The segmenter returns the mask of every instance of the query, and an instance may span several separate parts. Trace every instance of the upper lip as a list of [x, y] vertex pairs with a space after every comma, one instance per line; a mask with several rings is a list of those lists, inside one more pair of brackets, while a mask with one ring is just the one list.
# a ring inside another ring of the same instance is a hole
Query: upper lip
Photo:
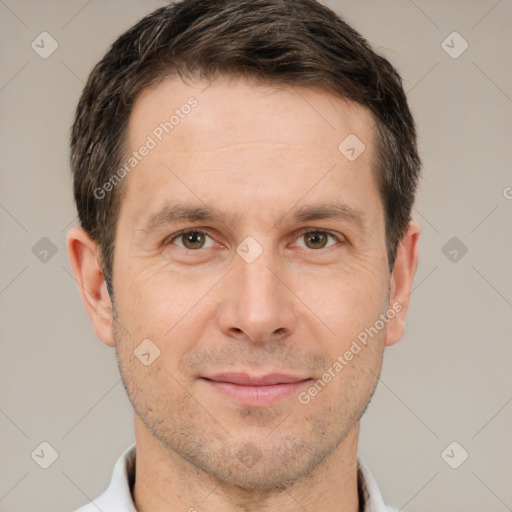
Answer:
[[308, 377], [298, 376], [294, 376], [289, 374], [275, 373], [258, 376], [253, 376], [243, 373], [235, 373], [221, 373], [206, 377], [205, 378], [212, 381], [229, 383], [250, 386], [258, 386], [295, 383], [308, 380]]

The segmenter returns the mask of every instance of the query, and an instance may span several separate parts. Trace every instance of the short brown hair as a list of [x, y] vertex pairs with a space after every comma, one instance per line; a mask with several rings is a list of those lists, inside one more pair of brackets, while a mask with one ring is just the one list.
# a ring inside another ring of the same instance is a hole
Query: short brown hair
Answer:
[[389, 269], [393, 268], [397, 247], [406, 230], [414, 200], [421, 164], [417, 151], [415, 127], [399, 74], [385, 58], [376, 54], [364, 38], [332, 11], [314, 0], [182, 0], [152, 12], [118, 38], [91, 73], [78, 104], [71, 137], [71, 164], [74, 180], [74, 194], [81, 226], [98, 245], [106, 280], [111, 279], [117, 220], [124, 187], [122, 182], [103, 198], [98, 198], [95, 192], [113, 177], [122, 162], [128, 121], [135, 100], [144, 88], [171, 76], [212, 79], [220, 75], [233, 75], [281, 85], [314, 87], [358, 103], [373, 113], [378, 127], [377, 156], [373, 166], [386, 217], [386, 238]]

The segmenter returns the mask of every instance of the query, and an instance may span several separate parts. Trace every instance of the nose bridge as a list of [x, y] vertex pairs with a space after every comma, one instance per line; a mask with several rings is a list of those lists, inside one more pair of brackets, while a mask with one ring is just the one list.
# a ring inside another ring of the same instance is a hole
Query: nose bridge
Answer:
[[[282, 284], [276, 276], [279, 267], [275, 253], [270, 248], [262, 249], [256, 255], [254, 247], [250, 247], [251, 255], [251, 259], [246, 259], [243, 255], [238, 259], [236, 273], [239, 280], [239, 290], [237, 290], [237, 295], [242, 307], [246, 309], [248, 314], [256, 317], [260, 314], [262, 318], [277, 306], [278, 308], [279, 299], [282, 294]], [[239, 256], [244, 247], [239, 247]]]
[[267, 299], [267, 303], [270, 307], [273, 301], [277, 299], [276, 295], [280, 293], [278, 289], [281, 284], [276, 275], [276, 266], [275, 262], [276, 258], [269, 251], [265, 251], [254, 261], [249, 263], [242, 259], [237, 262], [238, 272], [238, 276], [240, 280], [240, 294], [239, 296], [241, 300], [252, 300], [259, 297]]

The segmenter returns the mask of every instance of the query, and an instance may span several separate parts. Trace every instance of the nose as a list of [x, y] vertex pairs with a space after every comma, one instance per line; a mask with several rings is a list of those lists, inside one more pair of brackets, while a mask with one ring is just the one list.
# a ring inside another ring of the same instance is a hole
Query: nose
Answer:
[[264, 251], [255, 261], [248, 263], [243, 258], [236, 256], [234, 263], [234, 267], [227, 277], [224, 284], [224, 300], [217, 312], [217, 320], [219, 328], [224, 335], [232, 338], [259, 344], [272, 341], [285, 340], [296, 328], [297, 316], [294, 306], [297, 300], [286, 281], [286, 276], [282, 266], [271, 251]]

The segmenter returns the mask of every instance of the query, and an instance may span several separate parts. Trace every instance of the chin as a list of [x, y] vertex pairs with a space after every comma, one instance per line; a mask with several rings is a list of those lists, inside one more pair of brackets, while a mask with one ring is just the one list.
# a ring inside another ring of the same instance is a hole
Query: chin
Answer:
[[253, 442], [238, 442], [228, 448], [224, 445], [215, 451], [205, 452], [195, 452], [192, 457], [182, 454], [188, 461], [201, 471], [226, 486], [234, 488], [240, 491], [278, 492], [289, 488], [305, 478], [311, 477], [315, 470], [336, 448], [339, 442], [334, 443], [330, 446], [320, 447], [296, 438], [285, 438], [281, 437], [272, 444], [264, 438]]

